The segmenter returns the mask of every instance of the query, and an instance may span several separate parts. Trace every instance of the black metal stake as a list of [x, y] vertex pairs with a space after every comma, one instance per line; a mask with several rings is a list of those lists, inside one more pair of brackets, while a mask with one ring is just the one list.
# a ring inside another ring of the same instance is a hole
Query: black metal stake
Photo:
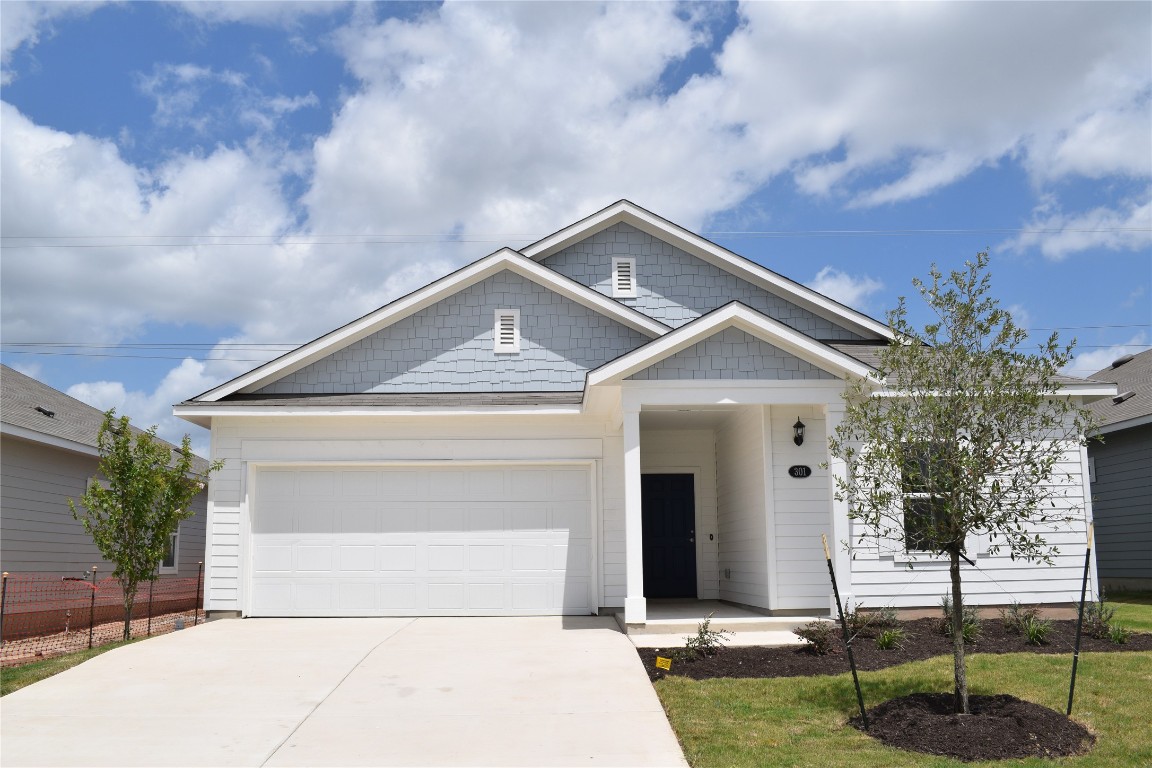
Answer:
[[3, 572], [0, 589], [0, 648], [3, 648], [3, 619], [5, 611], [6, 594], [7, 580], [9, 575], [8, 572]]
[[153, 597], [155, 578], [150, 581], [149, 593], [147, 627], [147, 635], [151, 636], [151, 627], [153, 611]]
[[1086, 595], [1086, 590], [1089, 577], [1091, 552], [1092, 548], [1094, 523], [1089, 525], [1087, 546], [1085, 555], [1081, 594], [1076, 632], [1074, 653], [1066, 715], [1070, 716], [1072, 711], [1079, 654], [1080, 650], [1082, 627]]
[[201, 560], [198, 564], [197, 592], [196, 596], [195, 609], [194, 626], [198, 625], [198, 621], [200, 609], [201, 590], [203, 570], [203, 563]]
[[861, 687], [858, 678], [852, 647], [852, 641], [849, 635], [843, 608], [840, 598], [835, 574], [825, 533], [821, 537], [827, 564], [833, 588], [843, 635], [862, 721], [865, 731], [869, 728]]
[[90, 602], [90, 620], [88, 644], [90, 650], [93, 646], [94, 608], [96, 589], [97, 566], [92, 566], [92, 578]]

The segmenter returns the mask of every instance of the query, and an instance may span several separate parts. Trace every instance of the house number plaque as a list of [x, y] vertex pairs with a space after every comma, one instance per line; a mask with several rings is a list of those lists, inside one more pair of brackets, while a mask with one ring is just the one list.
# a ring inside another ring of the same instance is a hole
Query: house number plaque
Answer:
[[811, 467], [804, 465], [794, 465], [788, 468], [789, 475], [794, 478], [808, 478], [812, 473]]

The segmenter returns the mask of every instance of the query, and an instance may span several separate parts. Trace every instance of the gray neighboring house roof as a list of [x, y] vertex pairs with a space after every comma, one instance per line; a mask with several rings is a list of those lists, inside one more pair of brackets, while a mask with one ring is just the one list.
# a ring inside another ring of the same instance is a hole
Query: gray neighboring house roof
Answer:
[[[4, 429], [4, 433], [19, 436], [19, 430], [26, 430], [60, 440], [78, 444], [97, 452], [97, 435], [104, 418], [104, 412], [5, 365], [0, 365], [0, 422], [19, 429], [15, 430]], [[208, 462], [200, 456], [193, 456], [193, 470], [199, 473], [207, 470]], [[162, 443], [174, 449], [179, 447], [157, 438]], [[132, 426], [133, 433], [143, 433], [142, 429]]]
[[1152, 417], [1152, 348], [1138, 354], [1119, 358], [1111, 366], [1093, 374], [1090, 378], [1100, 381], [1117, 383], [1117, 395], [1109, 399], [1104, 399], [1091, 403], [1088, 407], [1099, 421], [1102, 431], [1110, 431], [1109, 427], [1115, 429], [1138, 425], [1138, 420], [1149, 421]]

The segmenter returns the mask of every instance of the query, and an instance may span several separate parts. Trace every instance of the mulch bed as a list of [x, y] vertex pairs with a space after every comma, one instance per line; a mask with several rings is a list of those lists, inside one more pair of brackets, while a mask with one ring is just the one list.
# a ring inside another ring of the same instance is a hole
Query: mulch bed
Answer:
[[[920, 693], [889, 700], [869, 710], [869, 735], [893, 747], [955, 758], [964, 761], [1050, 757], [1079, 754], [1090, 749], [1095, 739], [1082, 725], [1051, 709], [1007, 695], [969, 697], [970, 715], [954, 715], [952, 693]], [[832, 653], [817, 656], [807, 645], [788, 647], [724, 647], [713, 656], [687, 660], [674, 659], [669, 672], [656, 668], [655, 658], [672, 656], [677, 649], [637, 649], [651, 681], [674, 675], [700, 680], [712, 678], [762, 678], [836, 675], [850, 671], [847, 656], [839, 639]], [[880, 651], [874, 638], [860, 637], [852, 642], [857, 669], [871, 671], [952, 653], [952, 640], [941, 633], [938, 618], [900, 622], [907, 635], [900, 648]], [[1040, 646], [1028, 645], [1023, 637], [1005, 629], [999, 620], [984, 620], [979, 641], [967, 647], [969, 653], [1027, 653], [1072, 654], [1075, 640], [1075, 621], [1053, 621], [1047, 644]], [[1134, 632], [1123, 645], [1085, 635], [1081, 639], [1081, 653], [1152, 651], [1152, 634]], [[848, 722], [862, 728], [858, 715]]]
[[[839, 639], [833, 652], [824, 656], [815, 655], [806, 646], [778, 647], [725, 647], [715, 655], [690, 661], [673, 661], [671, 673], [655, 667], [655, 657], [668, 655], [673, 649], [637, 649], [651, 680], [656, 681], [670, 674], [701, 680], [718, 677], [741, 678], [762, 678], [834, 675], [850, 671], [847, 656]], [[952, 653], [952, 640], [939, 632], [939, 619], [921, 619], [900, 623], [907, 636], [901, 647], [885, 651], [879, 650], [874, 639], [861, 637], [852, 642], [858, 670], [871, 671]], [[1022, 652], [1060, 654], [1073, 652], [1076, 622], [1072, 620], [1053, 621], [1047, 644], [1042, 646], [1028, 645], [1022, 636], [1006, 631], [999, 620], [989, 619], [982, 622], [982, 634], [976, 643], [967, 647], [967, 652], [1000, 654]], [[1125, 645], [1082, 635], [1081, 652], [1152, 651], [1152, 633], [1133, 633]]]
[[[867, 734], [895, 748], [951, 757], [964, 761], [1014, 759], [1033, 757], [1051, 758], [1084, 753], [1095, 743], [1095, 737], [1082, 726], [1064, 715], [1048, 708], [1007, 695], [970, 695], [969, 700], [970, 715], [958, 715], [953, 712], [953, 695], [944, 693], [917, 693], [888, 701], [868, 710], [869, 726]], [[853, 726], [863, 728], [858, 714], [850, 721]]]

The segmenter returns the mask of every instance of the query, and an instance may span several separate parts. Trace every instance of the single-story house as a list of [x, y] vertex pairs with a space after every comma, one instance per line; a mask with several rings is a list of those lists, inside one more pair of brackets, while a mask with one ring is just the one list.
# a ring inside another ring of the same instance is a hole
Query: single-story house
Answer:
[[1093, 440], [1088, 445], [1095, 526], [1096, 554], [1101, 585], [1107, 588], [1152, 590], [1152, 349], [1137, 354], [1120, 357], [1111, 366], [1092, 375], [1092, 379], [1117, 383], [1117, 396], [1099, 400], [1089, 405], [1100, 424], [1096, 434], [1103, 440]]
[[[58, 575], [62, 577], [81, 577], [96, 564], [99, 573], [110, 575], [115, 567], [104, 559], [81, 523], [73, 518], [68, 505], [69, 498], [78, 503], [90, 479], [98, 474], [97, 435], [105, 413], [7, 366], [0, 366], [0, 561], [2, 569], [14, 575]], [[195, 516], [181, 522], [167, 557], [158, 565], [160, 578], [196, 578], [205, 553], [205, 527], [208, 494], [207, 489], [194, 497]], [[197, 456], [196, 469], [203, 472], [208, 463]]]
[[[620, 201], [522, 249], [504, 248], [253, 370], [174, 407], [176, 415], [211, 429], [212, 457], [227, 463], [211, 485], [206, 609], [246, 616], [481, 615], [575, 614], [623, 611], [627, 624], [643, 624], [653, 598], [718, 599], [772, 613], [827, 613], [833, 604], [820, 535], [829, 535], [843, 598], [872, 606], [936, 606], [948, 585], [947, 562], [924, 562], [910, 575], [904, 553], [840, 546], [856, 539], [844, 504], [833, 500], [832, 477], [846, 468], [828, 455], [826, 435], [843, 419], [845, 379], [873, 375], [876, 352], [893, 338], [887, 326], [627, 201]], [[968, 578], [968, 592], [976, 603], [1069, 602], [1078, 596], [1085, 532], [1083, 519], [1077, 529], [1054, 534], [1054, 542], [1071, 544], [1048, 569], [989, 555], [985, 541], [969, 551], [981, 570]], [[1080, 481], [1068, 490], [1074, 505], [1087, 500], [1087, 455], [1073, 445], [1067, 459]], [[1068, 378], [1062, 394], [1088, 398], [1114, 394], [1109, 385]]]

